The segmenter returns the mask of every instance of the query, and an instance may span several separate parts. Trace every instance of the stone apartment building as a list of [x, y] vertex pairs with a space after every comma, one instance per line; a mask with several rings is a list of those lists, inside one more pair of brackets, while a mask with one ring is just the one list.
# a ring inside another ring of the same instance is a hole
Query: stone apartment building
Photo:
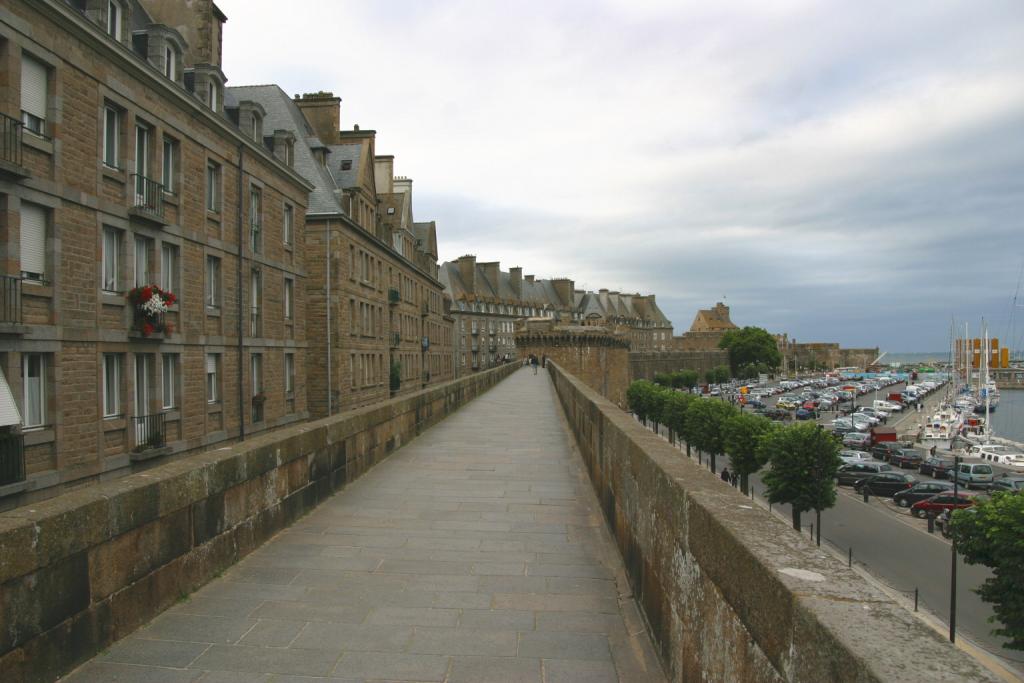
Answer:
[[260, 105], [226, 100], [221, 60], [222, 14], [210, 0], [11, 0], [0, 7], [0, 423], [0, 507], [55, 494], [70, 486], [144, 467], [168, 456], [306, 419], [306, 212], [311, 184], [294, 169], [294, 134], [266, 126]]
[[440, 279], [444, 284], [455, 323], [455, 360], [457, 374], [486, 369], [502, 363], [506, 358], [516, 360], [520, 358], [514, 335], [521, 322], [529, 318], [543, 318], [568, 324], [606, 327], [627, 341], [636, 350], [665, 350], [672, 339], [672, 326], [656, 305], [654, 295], [624, 294], [602, 290], [596, 293], [575, 289], [573, 280], [567, 278], [538, 279], [531, 275], [524, 275], [521, 267], [510, 268], [507, 272], [500, 270], [500, 262], [478, 262], [472, 254], [441, 265]]
[[[436, 229], [434, 223], [413, 222], [411, 180], [393, 175], [393, 157], [376, 154], [374, 130], [340, 130], [340, 99], [329, 93], [314, 93], [292, 98], [275, 85], [228, 88], [226, 98], [241, 108], [248, 102], [265, 116], [265, 125], [293, 136], [295, 167], [313, 185], [306, 217], [306, 243], [308, 323], [310, 346], [308, 401], [312, 416], [318, 417], [373, 403], [453, 379], [451, 319], [446, 317], [441, 284], [438, 280]], [[392, 366], [400, 379], [399, 389], [391, 391]]]

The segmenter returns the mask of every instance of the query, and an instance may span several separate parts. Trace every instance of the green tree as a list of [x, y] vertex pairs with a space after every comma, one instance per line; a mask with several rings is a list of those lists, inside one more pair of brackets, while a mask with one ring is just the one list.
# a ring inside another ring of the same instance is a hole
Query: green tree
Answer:
[[762, 328], [749, 326], [740, 329], [730, 330], [725, 333], [719, 343], [719, 348], [728, 350], [730, 366], [735, 374], [744, 365], [761, 363], [770, 368], [777, 368], [782, 360], [774, 337]]
[[769, 501], [773, 503], [787, 503], [791, 506], [793, 528], [799, 531], [801, 527], [801, 513], [814, 509], [817, 513], [819, 531], [821, 510], [832, 507], [836, 501], [835, 474], [842, 462], [838, 456], [839, 444], [826, 432], [811, 422], [807, 422], [765, 432], [760, 441], [759, 456], [763, 462], [770, 462], [770, 468], [762, 478], [767, 490]]
[[1020, 590], [1024, 583], [1024, 495], [998, 491], [988, 499], [978, 498], [971, 509], [954, 512], [951, 527], [953, 539], [967, 563], [988, 566], [993, 572], [975, 591], [984, 601], [992, 604], [994, 613], [990, 621], [1001, 623], [1002, 627], [993, 629], [993, 633], [1008, 639], [1004, 646], [1009, 649], [1024, 650], [1024, 599]]
[[[689, 393], [671, 392], [662, 406], [661, 422], [670, 429], [670, 440], [673, 441], [684, 434], [687, 412], [693, 401], [700, 400]], [[687, 454], [689, 457], [689, 444], [687, 444]]]
[[676, 377], [677, 385], [673, 385], [679, 388], [684, 388], [691, 389], [697, 385], [699, 379], [697, 371], [686, 369], [676, 373]]
[[389, 374], [389, 386], [391, 392], [396, 392], [400, 389], [401, 383], [401, 364], [397, 361], [392, 361]]
[[723, 438], [723, 425], [726, 419], [737, 411], [729, 404], [720, 401], [701, 399], [696, 399], [690, 405], [686, 413], [684, 432], [687, 443], [691, 444], [701, 452], [708, 453], [711, 457], [711, 471], [716, 472], [716, 457], [724, 453]]
[[729, 455], [731, 468], [740, 475], [741, 489], [744, 494], [748, 493], [749, 475], [758, 471], [765, 464], [760, 458], [759, 444], [763, 435], [772, 428], [774, 423], [762, 416], [740, 411], [729, 416], [722, 426], [724, 451]]

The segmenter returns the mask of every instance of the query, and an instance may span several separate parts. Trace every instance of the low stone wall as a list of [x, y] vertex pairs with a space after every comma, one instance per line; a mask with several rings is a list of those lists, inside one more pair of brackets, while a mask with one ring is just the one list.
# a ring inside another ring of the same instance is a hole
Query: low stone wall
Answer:
[[999, 680], [829, 554], [821, 550], [685, 456], [553, 362], [548, 366], [558, 395], [606, 517], [624, 559], [627, 575], [671, 680], [748, 682], [991, 681]]
[[51, 681], [127, 634], [234, 563], [408, 441], [518, 369], [518, 364], [510, 364], [387, 402], [263, 435], [236, 445], [201, 453], [151, 470], [0, 514], [0, 682]]

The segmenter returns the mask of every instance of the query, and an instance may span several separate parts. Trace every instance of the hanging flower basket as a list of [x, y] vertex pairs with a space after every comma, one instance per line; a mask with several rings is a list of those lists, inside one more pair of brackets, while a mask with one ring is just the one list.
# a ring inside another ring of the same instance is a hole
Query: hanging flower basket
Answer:
[[165, 314], [170, 306], [177, 301], [176, 295], [170, 291], [166, 291], [155, 285], [146, 285], [134, 288], [127, 293], [126, 298], [134, 306], [136, 326], [144, 337], [148, 337], [155, 333], [170, 335], [173, 331], [173, 325], [165, 320]]

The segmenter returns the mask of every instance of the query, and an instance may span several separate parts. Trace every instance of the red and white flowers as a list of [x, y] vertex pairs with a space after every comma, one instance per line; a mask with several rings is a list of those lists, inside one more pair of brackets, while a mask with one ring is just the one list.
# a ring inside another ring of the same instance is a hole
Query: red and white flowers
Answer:
[[156, 332], [169, 335], [174, 331], [171, 323], [165, 322], [164, 315], [170, 307], [176, 302], [177, 298], [173, 292], [166, 291], [155, 285], [147, 285], [134, 288], [127, 293], [126, 297], [135, 307], [136, 321], [143, 336], [147, 337]]

